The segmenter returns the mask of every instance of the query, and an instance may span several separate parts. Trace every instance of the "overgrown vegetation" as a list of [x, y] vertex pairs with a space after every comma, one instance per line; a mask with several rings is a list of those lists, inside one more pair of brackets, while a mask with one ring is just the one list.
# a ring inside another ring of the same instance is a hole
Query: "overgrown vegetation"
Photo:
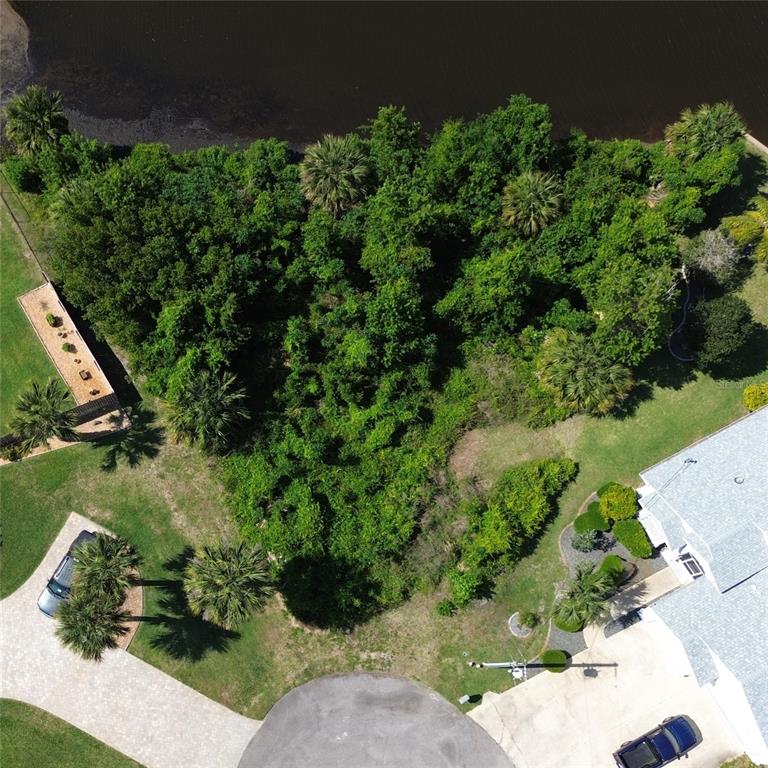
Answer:
[[[365, 130], [345, 137], [325, 137], [299, 164], [284, 144], [268, 139], [239, 152], [216, 147], [175, 155], [160, 145], [138, 145], [122, 160], [61, 127], [34, 148], [11, 135], [30, 174], [49, 202], [58, 241], [52, 266], [67, 296], [99, 331], [125, 349], [153, 392], [174, 403], [176, 432], [222, 455], [232, 506], [243, 535], [272, 555], [274, 575], [291, 611], [304, 620], [346, 627], [412, 594], [429, 566], [434, 584], [447, 572], [455, 607], [476, 595], [540, 533], [554, 499], [575, 471], [572, 462], [519, 467], [484, 499], [457, 504], [441, 470], [459, 433], [496, 412], [542, 427], [579, 411], [604, 414], [630, 406], [633, 371], [667, 340], [679, 299], [680, 235], [695, 236], [709, 214], [740, 181], [744, 151], [742, 122], [728, 104], [687, 113], [669, 132], [669, 145], [592, 140], [579, 133], [553, 143], [548, 108], [516, 95], [504, 107], [470, 121], [450, 121], [429, 138], [399, 109], [384, 108]], [[438, 498], [448, 498], [443, 517], [456, 525], [440, 553], [423, 546]], [[22, 114], [14, 136], [38, 137], [38, 116], [48, 113], [37, 104]], [[234, 408], [221, 410], [214, 391], [197, 396], [200, 381], [227, 382]], [[536, 501], [527, 514], [520, 511], [520, 500]]]

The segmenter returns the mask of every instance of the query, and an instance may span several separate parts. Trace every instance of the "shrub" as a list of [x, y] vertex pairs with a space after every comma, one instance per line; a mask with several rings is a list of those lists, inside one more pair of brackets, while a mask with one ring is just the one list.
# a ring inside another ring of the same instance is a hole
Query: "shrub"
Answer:
[[617, 484], [614, 484], [600, 495], [599, 509], [605, 519], [615, 521], [630, 519], [635, 517], [637, 513], [637, 507], [636, 494], [634, 489], [630, 487]]
[[456, 612], [456, 607], [452, 600], [446, 598], [438, 602], [436, 606], [436, 611], [438, 615], [447, 617], [452, 615]]
[[540, 621], [539, 615], [533, 611], [524, 611], [519, 614], [519, 618], [518, 622], [521, 627], [532, 629], [538, 625]]
[[75, 345], [72, 344], [68, 342], [66, 342], [62, 344], [62, 349], [64, 352], [73, 353], [76, 351]]
[[448, 576], [452, 594], [451, 601], [455, 607], [461, 607], [466, 606], [475, 595], [482, 581], [481, 577], [477, 573], [470, 571], [463, 572], [454, 569]]
[[599, 488], [596, 493], [600, 497], [612, 488], [621, 485], [613, 481], [609, 481], [611, 482], [606, 483]]
[[577, 517], [574, 522], [574, 530], [578, 535], [587, 531], [600, 531], [602, 532], [610, 530], [610, 524], [606, 519], [600, 510], [599, 502], [591, 502], [586, 511]]
[[5, 160], [3, 168], [5, 174], [15, 189], [23, 192], [38, 193], [41, 188], [41, 180], [33, 158], [28, 156], [12, 155]]
[[574, 550], [584, 553], [590, 552], [597, 548], [599, 537], [599, 532], [593, 529], [589, 529], [582, 532], [574, 533], [571, 540], [571, 545]]
[[59, 318], [51, 313], [46, 313], [46, 321], [50, 327], [57, 327], [60, 322]]
[[613, 532], [617, 539], [633, 556], [643, 558], [649, 558], [652, 554], [652, 546], [643, 527], [639, 521], [635, 519], [621, 520], [616, 523], [613, 528]]
[[599, 572], [604, 573], [610, 580], [615, 590], [622, 582], [624, 578], [624, 563], [621, 558], [614, 554], [610, 554], [605, 557], [599, 567]]
[[18, 442], [15, 442], [0, 448], [0, 457], [1, 459], [13, 462], [17, 461], [24, 457], [25, 453], [22, 444]]
[[700, 367], [706, 371], [728, 363], [742, 351], [756, 328], [749, 305], [741, 297], [728, 294], [721, 297], [697, 303], [691, 313], [690, 338]]
[[743, 390], [743, 404], [748, 411], [752, 412], [763, 406], [768, 405], [768, 381], [760, 383], [749, 385]]
[[541, 656], [541, 662], [550, 672], [560, 673], [566, 669], [568, 662], [568, 657], [565, 651], [557, 649], [547, 649]]
[[581, 631], [583, 627], [583, 622], [579, 621], [569, 621], [556, 617], [554, 617], [553, 622], [557, 628], [563, 631], [573, 633]]

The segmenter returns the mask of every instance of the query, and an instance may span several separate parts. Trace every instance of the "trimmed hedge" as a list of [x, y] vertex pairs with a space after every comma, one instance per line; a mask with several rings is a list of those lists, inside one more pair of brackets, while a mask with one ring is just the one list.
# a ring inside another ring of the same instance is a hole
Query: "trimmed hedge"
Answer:
[[748, 412], [752, 412], [763, 406], [768, 405], [768, 382], [753, 384], [746, 387], [743, 391], [743, 403]]
[[617, 484], [614, 484], [600, 495], [599, 508], [602, 515], [605, 519], [615, 521], [625, 520], [633, 518], [637, 515], [638, 507], [636, 493], [634, 489], [630, 487]]
[[610, 554], [604, 558], [599, 567], [599, 572], [606, 574], [610, 578], [614, 588], [618, 587], [624, 579], [624, 563], [621, 558], [614, 554]]
[[568, 632], [579, 632], [583, 627], [583, 622], [577, 622], [572, 624], [567, 622], [562, 621], [554, 617], [553, 622], [557, 628], [563, 631]]
[[548, 649], [540, 657], [541, 663], [551, 672], [559, 673], [565, 670], [568, 664], [568, 657], [565, 651], [557, 649]]
[[620, 520], [616, 522], [613, 528], [613, 532], [618, 542], [622, 544], [634, 557], [647, 558], [651, 557], [653, 552], [651, 543], [644, 529], [639, 521], [635, 519], [628, 520]]
[[609, 530], [611, 526], [601, 512], [599, 502], [596, 501], [589, 504], [587, 510], [578, 516], [574, 521], [574, 529], [576, 533], [583, 533], [590, 530], [605, 532]]

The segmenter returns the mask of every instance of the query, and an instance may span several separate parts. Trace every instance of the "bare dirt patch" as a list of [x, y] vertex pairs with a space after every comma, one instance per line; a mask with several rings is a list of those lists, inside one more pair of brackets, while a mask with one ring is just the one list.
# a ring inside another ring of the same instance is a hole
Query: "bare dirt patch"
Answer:
[[458, 481], [472, 479], [475, 473], [478, 458], [486, 448], [488, 440], [484, 429], [475, 429], [466, 433], [457, 443], [449, 459], [449, 469]]
[[[143, 610], [143, 589], [140, 583], [134, 583], [128, 590], [124, 601], [121, 607], [121, 611], [125, 613], [131, 618], [122, 625], [126, 627], [127, 632], [118, 638], [117, 644], [120, 649], [127, 650], [140, 625], [140, 620]], [[139, 575], [137, 571], [133, 576], [137, 579]]]

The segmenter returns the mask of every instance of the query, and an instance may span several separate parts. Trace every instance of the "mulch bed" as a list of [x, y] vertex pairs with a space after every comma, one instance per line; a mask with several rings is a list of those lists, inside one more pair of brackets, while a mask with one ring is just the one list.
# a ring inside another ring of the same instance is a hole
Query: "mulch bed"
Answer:
[[[124, 601], [120, 609], [133, 618], [125, 622], [124, 625], [127, 629], [126, 633], [117, 638], [117, 647], [123, 650], [127, 650], [140, 625], [140, 620], [143, 610], [143, 588], [140, 583], [134, 583], [128, 590]], [[139, 575], [137, 571], [133, 578], [138, 579]]]

